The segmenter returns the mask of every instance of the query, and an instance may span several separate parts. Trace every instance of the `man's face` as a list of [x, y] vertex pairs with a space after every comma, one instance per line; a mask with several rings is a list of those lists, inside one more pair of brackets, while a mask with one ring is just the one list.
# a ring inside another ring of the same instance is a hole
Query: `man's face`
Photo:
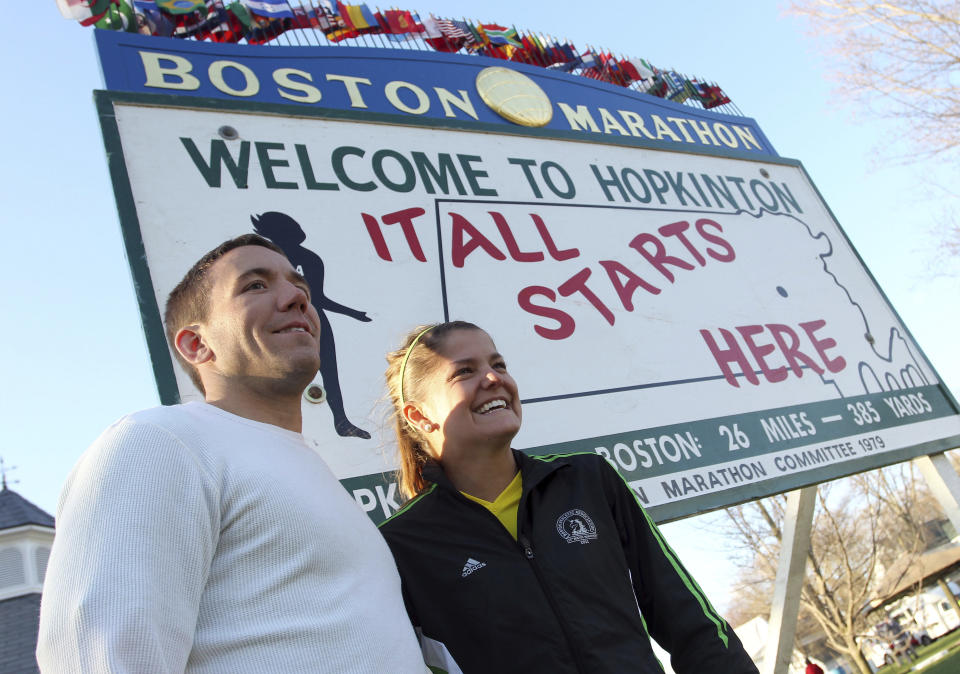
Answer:
[[309, 287], [284, 256], [262, 246], [243, 246], [227, 253], [213, 264], [208, 273], [209, 293], [206, 318], [200, 325], [201, 338], [214, 354], [211, 360], [200, 367], [221, 378], [231, 379], [250, 387], [272, 387], [279, 383], [305, 387], [319, 369], [319, 317], [310, 300]]

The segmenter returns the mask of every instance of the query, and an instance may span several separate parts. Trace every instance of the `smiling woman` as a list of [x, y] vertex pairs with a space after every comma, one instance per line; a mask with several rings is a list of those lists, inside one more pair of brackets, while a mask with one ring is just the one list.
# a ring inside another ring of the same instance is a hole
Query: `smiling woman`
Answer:
[[387, 381], [393, 405], [400, 458], [399, 482], [410, 501], [380, 527], [398, 563], [407, 610], [419, 633], [427, 664], [435, 671], [516, 674], [540, 671], [582, 673], [663, 672], [651, 648], [651, 637], [672, 654], [671, 663], [678, 674], [713, 671], [736, 674], [757, 672], [732, 629], [710, 604], [617, 472], [597, 453], [531, 457], [509, 447], [521, 424], [522, 414], [517, 384], [490, 336], [474, 324], [459, 321], [417, 328], [406, 337], [401, 348], [388, 355]]

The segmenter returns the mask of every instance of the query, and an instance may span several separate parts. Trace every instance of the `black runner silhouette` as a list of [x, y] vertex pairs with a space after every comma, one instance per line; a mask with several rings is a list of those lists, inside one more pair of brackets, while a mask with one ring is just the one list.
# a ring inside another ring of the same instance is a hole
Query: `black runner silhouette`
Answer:
[[269, 239], [282, 249], [294, 267], [305, 277], [311, 288], [312, 302], [319, 315], [321, 327], [320, 340], [320, 369], [327, 400], [334, 418], [335, 429], [339, 436], [370, 439], [369, 433], [351, 423], [345, 413], [339, 381], [335, 342], [331, 324], [324, 311], [333, 311], [366, 323], [372, 320], [366, 313], [338, 303], [326, 297], [323, 291], [324, 275], [324, 263], [318, 254], [301, 245], [307, 238], [300, 225], [288, 215], [278, 212], [267, 212], [260, 215], [250, 216], [255, 232]]

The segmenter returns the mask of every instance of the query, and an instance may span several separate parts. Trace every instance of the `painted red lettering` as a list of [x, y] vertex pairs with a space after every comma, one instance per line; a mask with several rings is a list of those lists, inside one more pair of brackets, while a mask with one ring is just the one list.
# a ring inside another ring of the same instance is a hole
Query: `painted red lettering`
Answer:
[[363, 220], [376, 252], [381, 259], [388, 261], [393, 261], [379, 225], [379, 221], [374, 216], [361, 212], [361, 216]]
[[726, 342], [727, 348], [723, 349], [717, 344], [709, 330], [701, 329], [700, 333], [728, 383], [735, 387], [739, 387], [736, 375], [730, 367], [730, 363], [736, 362], [744, 376], [751, 384], [759, 385], [759, 380], [733, 334], [725, 329], [719, 328], [720, 334]]
[[[800, 339], [794, 328], [781, 324], [766, 324], [765, 326], [757, 325], [736, 326], [735, 330], [739, 333], [767, 381], [773, 383], [785, 380], [791, 371], [797, 378], [802, 377], [804, 367], [808, 367], [821, 376], [825, 370], [811, 357], [800, 350]], [[729, 364], [736, 363], [747, 380], [756, 385], [760, 383], [752, 365], [741, 348], [733, 332], [720, 328], [719, 332], [726, 344], [726, 348], [720, 347], [708, 329], [699, 331], [714, 359], [720, 367], [726, 381], [736, 387], [740, 386]], [[825, 320], [820, 319], [799, 324], [810, 341], [828, 371], [835, 373], [841, 371], [847, 364], [842, 356], [830, 358], [826, 352], [838, 345], [831, 337], [819, 338], [814, 334], [826, 326]], [[788, 365], [772, 368], [767, 363], [766, 358], [779, 349]], [[756, 342], [755, 337], [768, 330], [776, 345]]]
[[556, 321], [559, 325], [556, 329], [534, 324], [534, 331], [543, 338], [554, 340], [565, 339], [573, 334], [575, 329], [575, 322], [572, 316], [554, 307], [534, 304], [531, 300], [538, 295], [543, 296], [552, 302], [556, 302], [556, 294], [552, 289], [542, 286], [530, 286], [521, 290], [518, 294], [518, 302], [521, 308], [529, 313]]
[[845, 359], [841, 356], [831, 359], [826, 353], [827, 349], [831, 349], [837, 347], [837, 342], [832, 338], [828, 337], [823, 339], [819, 339], [815, 337], [814, 333], [822, 328], [826, 325], [826, 321], [822, 319], [808, 322], [800, 323], [800, 327], [804, 330], [811, 341], [828, 370], [832, 373], [836, 373], [844, 369], [846, 365]]
[[[823, 369], [813, 360], [799, 350], [799, 338], [796, 333], [791, 327], [781, 324], [766, 324], [767, 329], [772, 333], [773, 337], [784, 356], [793, 373], [799, 378], [803, 374], [801, 362], [809, 367], [819, 375], [823, 373]], [[790, 340], [789, 345], [785, 342], [784, 335], [789, 336]]]
[[[506, 256], [491, 242], [485, 237], [464, 217], [457, 213], [451, 213], [452, 221], [452, 249], [451, 254], [454, 267], [463, 267], [465, 258], [477, 248], [482, 248], [488, 255], [497, 260], [505, 260]], [[464, 243], [464, 235], [469, 236], [468, 240]]]
[[[632, 297], [636, 289], [640, 287], [652, 294], [659, 294], [661, 290], [647, 282], [618, 261], [610, 260], [606, 260], [598, 262], [606, 271], [626, 311], [634, 311]], [[627, 280], [621, 282], [621, 277]]]
[[590, 268], [584, 268], [579, 272], [558, 287], [558, 291], [562, 296], [567, 297], [579, 292], [596, 308], [610, 325], [614, 325], [615, 321], [614, 315], [604, 304], [600, 299], [586, 284], [591, 274]]
[[422, 262], [427, 262], [415, 230], [413, 222], [414, 218], [424, 215], [426, 211], [418, 206], [386, 214], [382, 218], [383, 223], [389, 225], [399, 223], [411, 251], [415, 258]]
[[690, 227], [690, 223], [686, 221], [678, 221], [661, 227], [657, 230], [665, 237], [670, 236], [676, 237], [694, 257], [701, 267], [706, 266], [706, 260], [703, 256], [689, 240], [684, 233]]
[[731, 244], [721, 237], [706, 231], [707, 226], [715, 228], [721, 232], [723, 231], [720, 224], [710, 219], [703, 218], [698, 220], [695, 224], [697, 231], [703, 239], [722, 247], [727, 252], [723, 253], [719, 252], [712, 248], [707, 248], [707, 254], [714, 259], [723, 262], [732, 262], [736, 257], [735, 252]]
[[[677, 257], [667, 254], [664, 246], [660, 240], [652, 234], [644, 233], [637, 235], [628, 245], [636, 250], [666, 278], [671, 284], [676, 280], [673, 274], [667, 267], [668, 265], [687, 270], [692, 270], [696, 267]], [[653, 252], [647, 249], [646, 244], [652, 244], [654, 248]]]
[[491, 210], [489, 213], [492, 217], [504, 241], [508, 252], [513, 260], [520, 262], [536, 262], [544, 260], [544, 256], [542, 252], [524, 252], [520, 250], [516, 240], [506, 220], [502, 214]]
[[541, 217], [536, 214], [530, 214], [533, 221], [547, 249], [547, 251], [554, 260], [562, 261], [580, 256], [580, 252], [578, 248], [571, 248], [562, 250], [558, 249], [551, 235]]
[[774, 383], [782, 381], [788, 377], [787, 367], [783, 366], [774, 369], [770, 369], [766, 362], [765, 357], [772, 353], [777, 349], [771, 344], [757, 344], [754, 340], [754, 336], [764, 332], [764, 326], [760, 325], [752, 325], [748, 326], [741, 326], [736, 328], [746, 343], [748, 348], [760, 367], [761, 371], [768, 382]]

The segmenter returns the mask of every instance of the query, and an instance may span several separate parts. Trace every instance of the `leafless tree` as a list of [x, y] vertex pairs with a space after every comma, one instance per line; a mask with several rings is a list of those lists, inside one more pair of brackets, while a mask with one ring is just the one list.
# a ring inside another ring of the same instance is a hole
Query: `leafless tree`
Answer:
[[[828, 646], [841, 653], [864, 674], [871, 672], [857, 642], [877, 618], [864, 615], [864, 607], [877, 596], [881, 581], [885, 585], [894, 580], [883, 575], [892, 568], [908, 568], [896, 561], [919, 555], [923, 548], [922, 523], [937, 516], [937, 510], [922, 481], [914, 479], [911, 464], [904, 464], [820, 486], [801, 598], [799, 638], [819, 628], [825, 633]], [[728, 509], [731, 538], [736, 541], [736, 555], [741, 568], [735, 600], [728, 611], [735, 625], [755, 615], [766, 615], [769, 611], [779, 558], [787, 497], [778, 496]]]
[[789, 11], [807, 18], [813, 34], [826, 37], [837, 63], [835, 74], [841, 92], [882, 115], [906, 121], [916, 145], [930, 155], [945, 153], [960, 146], [960, 0], [794, 0]]

